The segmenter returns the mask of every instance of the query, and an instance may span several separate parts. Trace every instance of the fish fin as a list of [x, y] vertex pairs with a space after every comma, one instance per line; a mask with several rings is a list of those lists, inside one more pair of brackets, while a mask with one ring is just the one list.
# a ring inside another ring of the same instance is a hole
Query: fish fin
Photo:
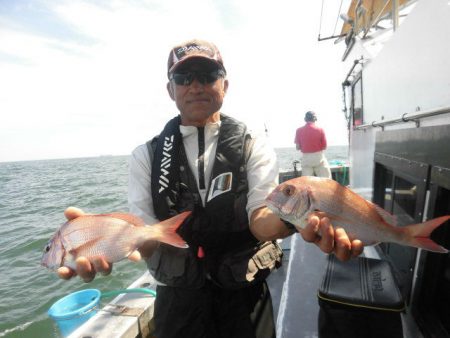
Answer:
[[160, 232], [158, 239], [159, 241], [176, 247], [183, 248], [188, 248], [189, 246], [182, 237], [178, 235], [177, 230], [183, 223], [187, 217], [191, 214], [191, 211], [186, 211], [179, 214], [160, 223], [151, 226], [158, 229], [155, 229]]
[[429, 251], [441, 253], [448, 253], [448, 250], [442, 246], [436, 243], [432, 240], [429, 238], [422, 237], [424, 238], [416, 237], [418, 238], [414, 238], [413, 245], [416, 247], [424, 249]]
[[433, 240], [429, 238], [430, 234], [438, 227], [445, 222], [450, 219], [450, 215], [447, 215], [432, 219], [426, 222], [412, 225], [404, 226], [404, 231], [410, 235], [412, 239], [410, 244], [416, 247], [435, 252], [443, 253], [447, 253], [449, 251], [447, 249], [434, 242]]
[[380, 217], [387, 223], [393, 226], [397, 226], [397, 217], [388, 212], [384, 209], [377, 205], [369, 201], [367, 201], [369, 204], [373, 206]]
[[313, 211], [315, 209], [316, 201], [315, 195], [313, 190], [310, 186], [306, 186], [306, 190], [308, 198], [309, 207], [310, 211]]
[[106, 216], [115, 218], [123, 220], [127, 222], [136, 226], [143, 226], [146, 224], [145, 223], [140, 217], [127, 213], [121, 213], [115, 212], [117, 213], [113, 213], [94, 215], [97, 216]]

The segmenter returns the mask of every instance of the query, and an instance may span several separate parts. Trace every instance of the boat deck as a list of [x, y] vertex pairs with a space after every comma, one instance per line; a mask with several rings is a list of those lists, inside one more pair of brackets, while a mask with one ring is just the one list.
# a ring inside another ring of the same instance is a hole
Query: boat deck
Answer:
[[[327, 255], [320, 251], [318, 247], [307, 243], [299, 236], [293, 236], [285, 241], [289, 241], [289, 256], [285, 265], [278, 271], [270, 276], [268, 280], [269, 285], [274, 301], [274, 308], [279, 299], [276, 317], [276, 326], [277, 338], [318, 337], [318, 320], [319, 308], [317, 296], [317, 291], [322, 281], [323, 274], [325, 270]], [[287, 277], [281, 283], [277, 278], [277, 274], [281, 272]]]
[[[153, 330], [153, 313], [154, 297], [150, 295], [141, 293], [130, 293], [119, 295], [101, 309], [99, 309], [96, 315], [91, 318], [72, 333], [68, 338], [84, 338], [88, 337], [97, 338], [107, 338], [120, 337], [124, 338], [139, 337], [151, 337]], [[147, 271], [128, 288], [149, 288], [155, 290], [156, 286], [155, 280]]]

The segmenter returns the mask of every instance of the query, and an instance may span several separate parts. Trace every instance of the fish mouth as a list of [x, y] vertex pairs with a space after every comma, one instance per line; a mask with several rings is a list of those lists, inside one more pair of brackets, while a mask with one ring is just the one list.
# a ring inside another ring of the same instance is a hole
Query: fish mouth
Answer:
[[300, 221], [311, 209], [311, 202], [309, 198], [302, 201], [301, 199], [295, 200], [293, 204], [286, 206], [286, 203], [278, 203], [269, 197], [266, 200], [266, 206], [280, 218], [293, 224], [299, 224], [302, 222]]
[[270, 203], [267, 203], [267, 207], [273, 212], [277, 214], [280, 214], [281, 212], [280, 208], [279, 208], [274, 205]]
[[275, 213], [277, 215], [282, 219], [287, 221], [293, 223], [294, 218], [289, 215], [291, 214], [287, 214], [283, 212], [281, 208], [271, 203], [267, 203], [267, 205], [268, 209]]

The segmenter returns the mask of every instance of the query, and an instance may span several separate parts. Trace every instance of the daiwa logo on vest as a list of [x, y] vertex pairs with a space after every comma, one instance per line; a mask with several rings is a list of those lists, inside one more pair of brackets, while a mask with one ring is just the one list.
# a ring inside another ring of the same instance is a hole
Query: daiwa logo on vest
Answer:
[[163, 158], [161, 162], [160, 167], [161, 174], [159, 178], [159, 185], [160, 183], [159, 194], [163, 191], [168, 187], [169, 183], [169, 177], [168, 179], [170, 164], [171, 166], [171, 156], [170, 151], [172, 150], [173, 146], [174, 135], [173, 135], [169, 137], [166, 136], [164, 141], [163, 152]]

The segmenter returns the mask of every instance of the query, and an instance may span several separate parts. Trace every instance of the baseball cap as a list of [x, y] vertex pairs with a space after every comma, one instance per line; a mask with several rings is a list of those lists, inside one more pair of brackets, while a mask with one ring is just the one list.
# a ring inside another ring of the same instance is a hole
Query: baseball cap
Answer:
[[308, 111], [305, 115], [305, 121], [309, 121], [313, 122], [317, 120], [317, 118], [315, 112], [311, 111]]
[[204, 40], [194, 39], [180, 44], [172, 48], [169, 55], [168, 62], [168, 75], [174, 72], [176, 68], [189, 59], [196, 58], [203, 58], [211, 61], [217, 64], [220, 68], [226, 72], [221, 55], [217, 47], [212, 43]]

